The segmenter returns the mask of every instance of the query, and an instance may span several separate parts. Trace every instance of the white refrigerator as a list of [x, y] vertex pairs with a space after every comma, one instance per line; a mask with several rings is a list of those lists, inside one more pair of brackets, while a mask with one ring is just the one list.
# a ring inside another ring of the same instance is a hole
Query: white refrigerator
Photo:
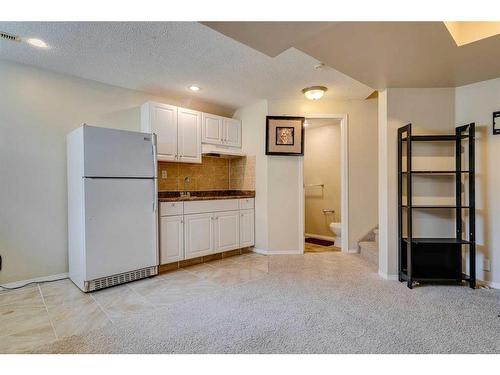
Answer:
[[82, 290], [86, 292], [100, 289], [154, 275], [158, 273], [156, 154], [156, 139], [154, 134], [103, 128], [84, 125], [67, 134], [68, 225], [68, 254], [70, 279]]

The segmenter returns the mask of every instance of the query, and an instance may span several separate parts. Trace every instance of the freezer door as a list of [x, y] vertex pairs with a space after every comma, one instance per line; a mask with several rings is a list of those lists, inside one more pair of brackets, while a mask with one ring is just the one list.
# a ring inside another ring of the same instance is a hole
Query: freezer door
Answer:
[[152, 266], [158, 265], [157, 232], [157, 220], [155, 198], [155, 179], [112, 179], [84, 178], [85, 198], [85, 231], [86, 281]]
[[154, 155], [153, 138], [152, 134], [95, 127], [84, 125], [84, 176], [89, 177], [152, 177], [156, 176], [155, 167], [156, 156]]

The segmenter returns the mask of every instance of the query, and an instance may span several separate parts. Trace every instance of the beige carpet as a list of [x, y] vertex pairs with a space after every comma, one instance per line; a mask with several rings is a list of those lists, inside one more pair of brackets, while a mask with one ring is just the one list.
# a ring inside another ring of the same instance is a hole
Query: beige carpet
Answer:
[[379, 278], [361, 257], [336, 252], [306, 254], [298, 256], [269, 256], [269, 275], [262, 279], [229, 288], [224, 291], [149, 312], [140, 317], [121, 321], [100, 330], [60, 340], [52, 345], [40, 348], [37, 352], [62, 353], [500, 353], [500, 292], [493, 290], [472, 290], [464, 286], [423, 286], [410, 290], [396, 281], [385, 281]]

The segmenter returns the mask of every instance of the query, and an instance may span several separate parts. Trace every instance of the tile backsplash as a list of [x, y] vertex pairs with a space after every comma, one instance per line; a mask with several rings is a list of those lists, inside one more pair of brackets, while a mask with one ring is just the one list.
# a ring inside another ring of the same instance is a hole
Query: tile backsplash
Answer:
[[[186, 190], [190, 191], [211, 190], [255, 190], [255, 157], [251, 156], [234, 159], [226, 159], [215, 157], [202, 156], [202, 164], [194, 164], [167, 162], [158, 162], [158, 185], [159, 191], [179, 191]], [[189, 182], [185, 182], [185, 177], [189, 177]]]
[[255, 156], [248, 156], [243, 158], [231, 159], [230, 163], [229, 178], [229, 190], [255, 190], [256, 160]]

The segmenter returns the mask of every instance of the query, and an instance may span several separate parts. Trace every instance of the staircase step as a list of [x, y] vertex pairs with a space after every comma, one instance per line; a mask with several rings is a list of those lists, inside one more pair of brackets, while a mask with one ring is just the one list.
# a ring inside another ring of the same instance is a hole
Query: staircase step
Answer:
[[360, 254], [362, 256], [371, 263], [377, 266], [378, 266], [378, 255], [379, 251], [378, 247], [378, 243], [374, 241], [361, 241], [363, 242], [359, 242]]

